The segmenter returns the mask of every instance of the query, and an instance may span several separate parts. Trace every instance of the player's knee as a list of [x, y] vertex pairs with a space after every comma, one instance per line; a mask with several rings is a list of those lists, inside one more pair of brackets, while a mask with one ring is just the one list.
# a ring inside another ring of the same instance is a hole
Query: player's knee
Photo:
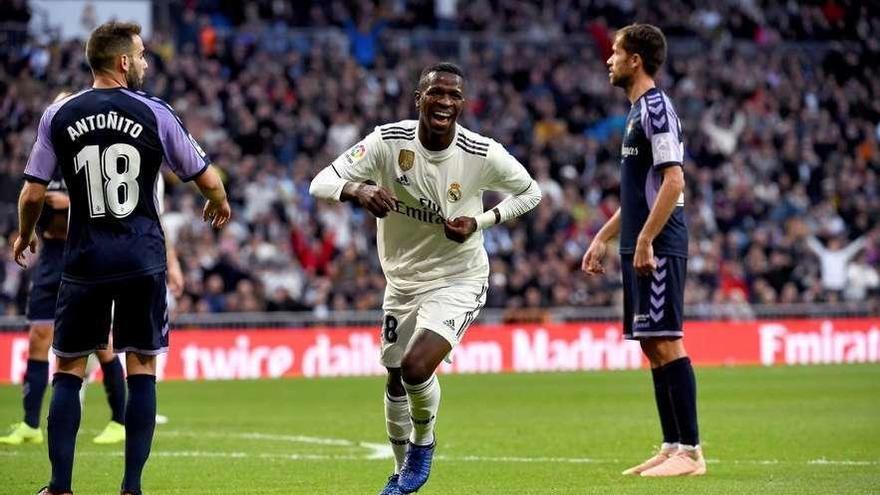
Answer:
[[83, 378], [86, 374], [86, 369], [88, 360], [88, 356], [82, 356], [80, 357], [75, 357], [71, 358], [59, 357], [57, 360], [57, 372], [66, 373], [74, 375]]
[[645, 357], [650, 361], [652, 365], [656, 365], [656, 348], [652, 339], [644, 339], [639, 341], [640, 346]]
[[407, 383], [413, 385], [423, 383], [429, 379], [433, 373], [434, 370], [429, 367], [425, 362], [417, 357], [407, 353], [403, 360], [401, 369], [402, 379]]
[[126, 369], [128, 375], [140, 374], [155, 375], [156, 373], [156, 356], [131, 352], [126, 352]]
[[53, 334], [53, 327], [50, 325], [34, 325], [30, 328], [29, 337], [29, 356], [32, 358], [39, 358], [48, 359], [48, 353], [52, 342]]
[[102, 349], [95, 352], [95, 353], [101, 363], [104, 364], [114, 361], [116, 359], [116, 355], [112, 351], [108, 349]]
[[644, 353], [654, 367], [663, 366], [671, 362], [687, 356], [683, 345], [681, 339], [646, 339], [641, 342], [642, 348]]

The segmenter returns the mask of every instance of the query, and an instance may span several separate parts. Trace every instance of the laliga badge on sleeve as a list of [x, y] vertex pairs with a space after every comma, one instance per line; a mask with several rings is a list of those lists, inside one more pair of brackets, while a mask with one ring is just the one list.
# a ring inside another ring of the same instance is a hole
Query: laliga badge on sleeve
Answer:
[[346, 153], [345, 158], [349, 164], [354, 164], [355, 162], [359, 161], [365, 157], [367, 152], [365, 145], [363, 143], [359, 143], [353, 147]]

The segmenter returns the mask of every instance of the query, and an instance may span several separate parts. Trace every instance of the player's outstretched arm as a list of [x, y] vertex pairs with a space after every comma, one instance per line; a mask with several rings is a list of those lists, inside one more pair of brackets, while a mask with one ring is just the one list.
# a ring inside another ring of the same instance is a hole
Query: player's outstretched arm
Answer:
[[620, 209], [618, 208], [612, 216], [606, 222], [593, 239], [582, 260], [581, 270], [589, 274], [603, 274], [605, 270], [602, 264], [607, 251], [607, 243], [618, 236], [620, 231]]
[[203, 212], [203, 221], [211, 221], [213, 228], [219, 228], [226, 224], [231, 216], [231, 208], [228, 201], [225, 189], [221, 180], [213, 165], [211, 165], [200, 175], [194, 181], [201, 193], [207, 200]]
[[19, 266], [26, 268], [27, 266], [24, 261], [25, 257], [25, 249], [30, 248], [31, 254], [35, 252], [36, 245], [35, 230], [36, 224], [38, 220], [45, 200], [47, 185], [35, 182], [26, 181], [21, 191], [19, 199], [19, 233], [18, 238], [14, 241], [13, 252], [15, 261]]

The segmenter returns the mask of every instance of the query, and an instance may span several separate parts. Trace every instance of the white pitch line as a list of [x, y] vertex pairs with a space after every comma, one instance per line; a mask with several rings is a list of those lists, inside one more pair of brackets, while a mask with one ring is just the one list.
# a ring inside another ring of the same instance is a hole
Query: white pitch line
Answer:
[[157, 430], [157, 436], [181, 436], [199, 438], [233, 438], [247, 440], [257, 440], [326, 445], [356, 447], [380, 445], [385, 446], [384, 444], [365, 442], [360, 442], [343, 439], [297, 435], [291, 435], [271, 434], [256, 432], [226, 433], [210, 432], [196, 432], [167, 430]]
[[359, 444], [350, 440], [296, 435], [290, 435], [270, 434], [255, 432], [227, 433], [209, 432], [174, 431], [157, 430], [157, 436], [170, 436], [183, 437], [206, 438], [233, 438], [247, 440], [260, 440], [286, 442], [314, 444], [319, 445], [350, 446], [358, 446]]
[[[554, 457], [526, 457], [504, 456], [497, 457], [489, 456], [452, 456], [438, 455], [434, 458], [448, 461], [481, 462], [522, 463], [559, 463], [582, 464], [617, 464], [625, 462], [619, 459], [609, 459]], [[875, 461], [861, 460], [836, 460], [820, 459], [804, 461], [782, 460], [735, 460], [707, 459], [706, 463], [715, 464], [766, 465], [795, 464], [841, 466], [880, 466], [880, 460]]]
[[[393, 458], [393, 451], [388, 444], [355, 441], [344, 439], [295, 435], [273, 434], [257, 432], [225, 433], [160, 430], [157, 434], [182, 437], [234, 438], [245, 440], [272, 441], [346, 447], [363, 447], [371, 452], [364, 457], [336, 455], [284, 454], [261, 454], [267, 458], [273, 458], [297, 460], [305, 459], [322, 460], [372, 460]], [[483, 456], [468, 455], [460, 456], [452, 456], [440, 454], [434, 457], [439, 460], [455, 462], [539, 463], [598, 464], [616, 464], [625, 462], [619, 459], [604, 459], [569, 457], [561, 457]], [[850, 460], [830, 460], [822, 458], [807, 461], [753, 460], [732, 460], [706, 459], [709, 464], [737, 464], [760, 465], [796, 464], [803, 462], [808, 465], [853, 466], [867, 466], [880, 465], [880, 461]]]
[[[253, 459], [303, 461], [357, 461], [374, 460], [368, 456], [321, 454], [286, 454], [264, 453], [256, 454], [244, 452], [182, 451], [152, 451], [150, 457], [169, 458], [209, 458], [232, 459]], [[532, 463], [607, 464], [618, 464], [623, 461], [616, 459], [575, 458], [557, 457], [478, 456], [477, 456], [437, 455], [435, 459], [450, 462]], [[713, 464], [783, 465], [856, 466], [880, 466], [880, 460], [839, 460], [819, 459], [804, 461], [762, 460], [729, 460], [711, 459], [706, 462]], [[98, 451], [82, 451], [75, 454], [79, 456], [96, 457], [122, 457], [125, 453], [118, 451], [114, 452]], [[15, 457], [35, 453], [30, 452], [0, 450], [0, 457]]]
[[822, 458], [823, 459], [819, 459], [808, 461], [807, 464], [812, 465], [838, 465], [859, 466], [863, 466], [880, 465], [880, 461], [865, 461], [843, 460], [830, 460]]
[[390, 445], [382, 443], [358, 442], [344, 439], [340, 439], [295, 435], [288, 435], [270, 434], [255, 432], [231, 433], [198, 433], [182, 431], [169, 431], [161, 430], [158, 434], [173, 436], [223, 438], [235, 438], [245, 440], [257, 440], [272, 441], [348, 447], [359, 447], [367, 449], [371, 452], [366, 455], [366, 459], [389, 459], [393, 457], [393, 451]]
[[488, 462], [511, 463], [560, 463], [583, 464], [610, 463], [618, 463], [622, 461], [615, 459], [574, 458], [554, 457], [529, 457], [507, 456], [476, 456], [472, 455], [460, 456], [436, 455], [434, 459], [456, 462]]

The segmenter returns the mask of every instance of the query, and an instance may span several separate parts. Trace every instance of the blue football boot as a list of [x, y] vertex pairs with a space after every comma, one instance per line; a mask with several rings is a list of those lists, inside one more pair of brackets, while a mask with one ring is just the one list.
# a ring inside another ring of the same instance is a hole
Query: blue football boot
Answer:
[[398, 485], [399, 474], [392, 474], [389, 478], [387, 483], [379, 495], [401, 495], [403, 494]]
[[427, 446], [418, 446], [409, 441], [407, 450], [403, 464], [399, 474], [398, 485], [404, 494], [413, 493], [420, 489], [427, 481], [430, 474], [431, 466], [436, 444], [436, 441]]

